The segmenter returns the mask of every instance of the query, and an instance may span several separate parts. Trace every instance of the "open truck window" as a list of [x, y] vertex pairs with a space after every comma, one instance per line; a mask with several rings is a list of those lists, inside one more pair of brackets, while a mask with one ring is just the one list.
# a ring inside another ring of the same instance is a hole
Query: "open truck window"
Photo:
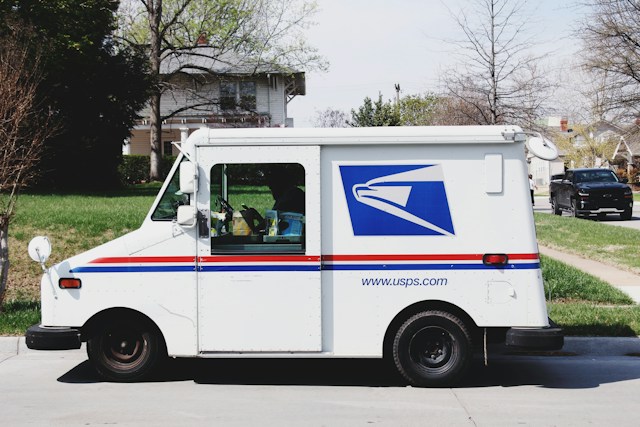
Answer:
[[211, 253], [304, 253], [305, 245], [305, 171], [302, 165], [295, 163], [268, 163], [262, 164], [245, 163], [241, 164], [215, 164], [211, 170]]

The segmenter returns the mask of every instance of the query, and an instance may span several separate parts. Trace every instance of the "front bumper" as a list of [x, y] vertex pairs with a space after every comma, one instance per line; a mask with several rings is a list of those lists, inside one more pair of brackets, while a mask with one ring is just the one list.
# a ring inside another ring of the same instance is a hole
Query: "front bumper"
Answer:
[[561, 350], [564, 344], [564, 334], [561, 328], [552, 326], [545, 328], [511, 328], [507, 331], [505, 344], [510, 347], [521, 349], [534, 350]]
[[581, 200], [577, 206], [576, 213], [580, 215], [595, 215], [611, 213], [623, 213], [633, 208], [633, 200], [629, 199], [621, 199], [623, 200], [607, 201], [608, 202], [601, 201], [599, 202], [591, 200]]
[[80, 334], [80, 330], [76, 328], [62, 328], [44, 327], [40, 325], [34, 325], [29, 327], [25, 335], [26, 344], [29, 349], [40, 350], [61, 350], [78, 349], [81, 347]]

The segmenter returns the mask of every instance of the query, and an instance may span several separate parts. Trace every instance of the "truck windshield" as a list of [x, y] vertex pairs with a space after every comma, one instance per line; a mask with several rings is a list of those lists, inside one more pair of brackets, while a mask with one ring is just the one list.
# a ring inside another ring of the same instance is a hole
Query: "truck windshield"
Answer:
[[[178, 167], [175, 172], [151, 218], [155, 221], [159, 220], [162, 221], [170, 221], [176, 219], [178, 206], [183, 205], [189, 205], [189, 196], [180, 192], [179, 190], [180, 186], [180, 168]], [[183, 157], [182, 162], [186, 159]]]
[[586, 182], [618, 182], [617, 176], [611, 171], [606, 169], [601, 170], [581, 171], [575, 173], [575, 183]]

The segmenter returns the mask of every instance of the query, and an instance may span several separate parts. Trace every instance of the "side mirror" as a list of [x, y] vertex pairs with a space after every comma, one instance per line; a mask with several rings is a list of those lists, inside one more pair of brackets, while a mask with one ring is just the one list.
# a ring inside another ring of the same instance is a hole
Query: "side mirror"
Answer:
[[177, 215], [177, 223], [182, 226], [189, 228], [196, 226], [196, 217], [197, 211], [195, 206], [186, 205], [178, 206]]
[[28, 246], [28, 253], [31, 259], [37, 262], [42, 265], [46, 262], [51, 254], [52, 250], [51, 244], [46, 236], [37, 236], [31, 240]]
[[180, 191], [185, 194], [191, 194], [195, 193], [196, 183], [196, 166], [193, 162], [185, 161], [180, 164], [179, 174], [180, 172]]
[[628, 179], [627, 178], [623, 178], [619, 181], [622, 183], [626, 183], [624, 184], [628, 183]]

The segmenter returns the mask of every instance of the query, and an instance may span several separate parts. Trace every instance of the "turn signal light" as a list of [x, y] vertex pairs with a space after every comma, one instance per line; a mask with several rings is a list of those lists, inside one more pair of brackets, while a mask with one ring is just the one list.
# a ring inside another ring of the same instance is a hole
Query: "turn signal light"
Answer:
[[63, 289], [77, 289], [81, 288], [81, 280], [76, 278], [63, 278], [59, 279], [59, 287]]
[[487, 254], [483, 255], [483, 264], [486, 265], [499, 266], [503, 266], [507, 264], [508, 262], [508, 256], [505, 254]]

